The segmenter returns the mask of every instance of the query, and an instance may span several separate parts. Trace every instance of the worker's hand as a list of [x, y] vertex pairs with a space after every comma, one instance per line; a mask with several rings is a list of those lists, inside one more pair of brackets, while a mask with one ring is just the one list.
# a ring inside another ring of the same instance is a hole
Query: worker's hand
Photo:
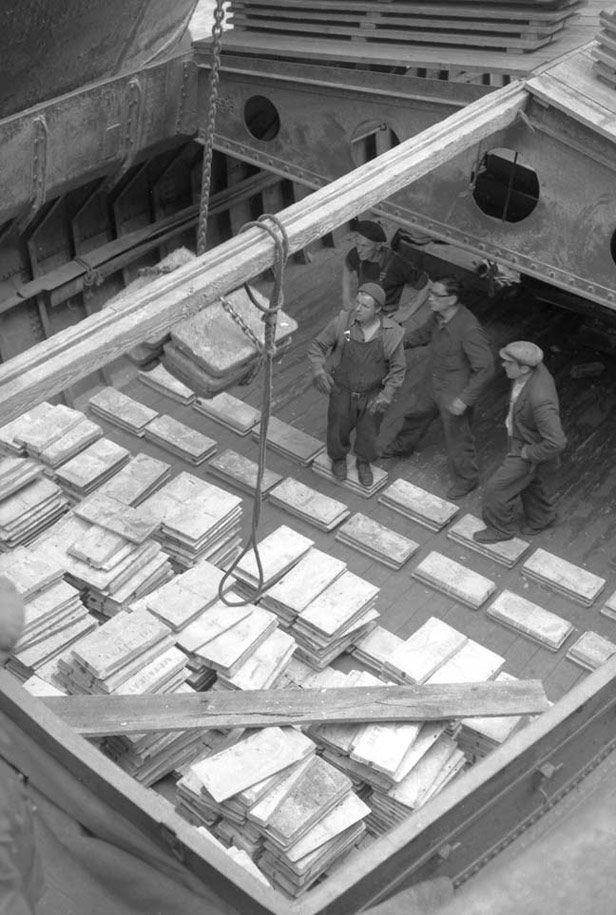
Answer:
[[368, 407], [368, 412], [372, 414], [381, 415], [386, 411], [389, 405], [389, 402], [385, 395], [381, 392], [372, 400]]
[[467, 408], [467, 405], [459, 398], [455, 398], [451, 403], [448, 408], [449, 412], [454, 415], [459, 416], [463, 415]]
[[325, 396], [329, 395], [334, 384], [332, 376], [325, 372], [322, 372], [314, 376], [313, 383], [316, 389]]

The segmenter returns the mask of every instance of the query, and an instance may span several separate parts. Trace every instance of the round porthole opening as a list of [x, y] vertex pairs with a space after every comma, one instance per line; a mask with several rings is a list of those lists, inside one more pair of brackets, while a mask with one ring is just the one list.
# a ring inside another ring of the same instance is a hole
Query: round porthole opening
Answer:
[[263, 96], [253, 96], [246, 101], [244, 108], [244, 119], [246, 127], [252, 136], [259, 140], [266, 141], [271, 141], [278, 135], [280, 128], [280, 119], [278, 111], [273, 103], [267, 98]]
[[484, 214], [504, 222], [516, 223], [526, 219], [534, 210], [539, 199], [540, 190], [538, 177], [535, 170], [523, 164], [517, 151], [505, 148], [495, 148], [483, 154], [471, 177], [473, 188], [473, 199]]

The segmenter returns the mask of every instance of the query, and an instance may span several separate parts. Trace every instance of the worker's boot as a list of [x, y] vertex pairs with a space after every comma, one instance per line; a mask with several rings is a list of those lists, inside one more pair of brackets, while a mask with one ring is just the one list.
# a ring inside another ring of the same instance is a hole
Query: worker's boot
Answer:
[[366, 488], [370, 488], [373, 484], [374, 481], [372, 468], [369, 462], [363, 460], [357, 459], [356, 464], [359, 483]]
[[332, 460], [331, 465], [332, 474], [337, 480], [344, 481], [347, 479], [347, 463], [346, 458]]

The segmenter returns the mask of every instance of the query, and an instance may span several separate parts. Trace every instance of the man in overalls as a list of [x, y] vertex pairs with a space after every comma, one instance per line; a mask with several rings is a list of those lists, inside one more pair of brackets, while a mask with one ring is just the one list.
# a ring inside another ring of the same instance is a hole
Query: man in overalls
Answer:
[[361, 485], [368, 488], [373, 484], [372, 462], [377, 458], [376, 442], [383, 415], [404, 380], [406, 365], [403, 344], [404, 331], [396, 322], [382, 314], [386, 297], [383, 288], [375, 283], [364, 283], [358, 291], [353, 311], [341, 311], [314, 340], [308, 351], [308, 358], [312, 368], [315, 387], [329, 398], [327, 437], [327, 452], [332, 462], [332, 474], [342, 482], [347, 476], [347, 455], [351, 448], [350, 433], [355, 430], [355, 449], [358, 479]]

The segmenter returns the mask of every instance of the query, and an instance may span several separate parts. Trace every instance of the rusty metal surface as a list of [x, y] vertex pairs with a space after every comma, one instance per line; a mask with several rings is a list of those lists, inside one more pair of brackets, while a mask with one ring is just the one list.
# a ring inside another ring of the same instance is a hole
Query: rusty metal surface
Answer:
[[2, 151], [0, 175], [0, 226], [14, 216], [24, 220], [36, 214], [42, 205], [67, 189], [104, 175], [115, 184], [134, 162], [158, 146], [175, 144], [178, 137], [193, 135], [196, 131], [196, 69], [187, 56], [181, 55], [157, 65], [152, 65], [138, 72], [99, 82], [0, 121], [0, 147]]
[[[381, 204], [376, 210], [405, 227], [423, 232], [571, 292], [610, 309], [616, 309], [616, 264], [609, 250], [616, 227], [616, 183], [613, 144], [562, 113], [534, 102], [529, 105], [529, 116], [478, 147], [470, 149]], [[374, 84], [364, 73], [350, 76], [347, 70], [336, 85], [334, 71], [319, 79], [319, 68], [314, 68], [314, 78], [299, 86], [281, 65], [280, 75], [258, 72], [259, 61], [245, 61], [246, 73], [241, 73], [241, 61], [235, 61], [231, 72], [223, 72], [217, 120], [217, 149], [317, 189], [356, 166], [353, 137], [384, 124], [402, 142], [455, 111], [458, 84], [448, 84], [448, 97], [436, 101], [438, 82], [376, 73]], [[473, 198], [473, 173], [485, 152], [502, 147], [518, 151], [522, 165], [534, 169], [539, 181], [539, 200], [533, 212], [520, 222], [512, 223], [484, 214]], [[278, 113], [281, 128], [273, 139], [257, 139], [249, 130], [244, 117], [246, 102], [257, 94], [269, 99]], [[207, 69], [200, 68], [200, 81], [207, 82]]]
[[174, 53], [181, 42], [198, 0], [103, 0], [0, 0], [0, 119], [98, 80], [141, 67], [158, 55]]

